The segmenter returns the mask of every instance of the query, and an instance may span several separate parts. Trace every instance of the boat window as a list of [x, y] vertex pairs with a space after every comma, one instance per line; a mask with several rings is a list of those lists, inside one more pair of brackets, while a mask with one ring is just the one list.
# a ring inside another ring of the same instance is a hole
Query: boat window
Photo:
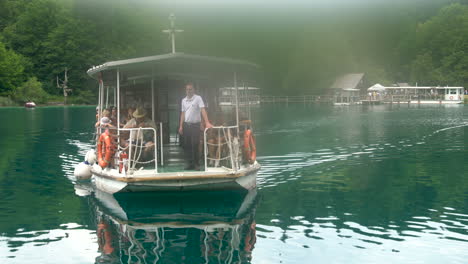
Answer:
[[456, 89], [450, 89], [450, 94], [457, 94], [457, 93]]

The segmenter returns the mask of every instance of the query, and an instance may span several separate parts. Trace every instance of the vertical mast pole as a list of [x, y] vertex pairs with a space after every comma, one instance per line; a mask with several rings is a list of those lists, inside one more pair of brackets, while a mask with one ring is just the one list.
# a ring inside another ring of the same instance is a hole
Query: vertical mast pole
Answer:
[[175, 25], [174, 20], [175, 22], [175, 18], [174, 14], [171, 14], [169, 17], [170, 22], [171, 26], [170, 34], [172, 47], [172, 53], [175, 53]]
[[237, 73], [235, 70], [234, 75], [234, 85], [236, 93], [235, 97], [236, 103], [236, 118], [237, 134], [239, 137], [239, 105], [238, 94], [237, 77]]
[[117, 69], [117, 88], [116, 86], [117, 92], [117, 133], [118, 137], [117, 142], [118, 142], [118, 146], [120, 146], [120, 127], [119, 129], [120, 123], [120, 71], [121, 70]]
[[104, 84], [102, 80], [101, 85], [101, 94], [100, 109], [100, 118], [102, 118], [102, 113], [104, 105]]
[[154, 78], [152, 75], [151, 84], [151, 94], [152, 108], [151, 106], [152, 112], [152, 119], [154, 122], [154, 102], [155, 104], [154, 99]]
[[108, 108], [109, 96], [109, 86], [107, 86], [106, 89], [106, 110]]
[[100, 120], [101, 116], [101, 95], [102, 97], [101, 90], [102, 80], [100, 77], [99, 81], [98, 90], [98, 107], [97, 105], [98, 112], [98, 121]]
[[176, 33], [179, 33], [184, 31], [182, 30], [176, 29], [175, 24], [175, 22], [176, 18], [174, 14], [170, 14], [169, 18], [170, 22], [170, 29], [164, 30], [163, 31], [164, 33], [168, 33], [170, 38], [171, 38], [172, 53], [176, 53], [175, 46], [175, 41]]
[[[102, 117], [103, 117], [102, 112], [103, 114], [104, 100], [104, 94], [105, 96], [104, 87], [105, 87], [103, 81], [101, 83], [101, 95], [100, 108], [100, 112], [99, 121], [98, 119], [99, 123]], [[102, 131], [102, 130], [99, 126], [99, 133], [103, 132]]]

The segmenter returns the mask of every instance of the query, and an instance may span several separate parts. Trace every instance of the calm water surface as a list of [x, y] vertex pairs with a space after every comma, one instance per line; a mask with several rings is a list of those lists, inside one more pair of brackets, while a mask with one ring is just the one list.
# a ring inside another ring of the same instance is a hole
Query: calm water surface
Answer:
[[129, 196], [116, 196], [112, 206], [104, 194], [96, 192], [88, 185], [74, 183], [73, 168], [92, 146], [94, 115], [94, 107], [1, 108], [0, 113], [1, 127], [0, 152], [0, 263], [303, 263], [468, 263], [468, 177], [467, 156], [468, 108], [464, 106], [376, 106], [372, 107], [280, 106], [276, 105], [255, 110], [258, 159], [263, 166], [258, 177], [258, 190], [249, 193], [171, 194], [148, 194]]

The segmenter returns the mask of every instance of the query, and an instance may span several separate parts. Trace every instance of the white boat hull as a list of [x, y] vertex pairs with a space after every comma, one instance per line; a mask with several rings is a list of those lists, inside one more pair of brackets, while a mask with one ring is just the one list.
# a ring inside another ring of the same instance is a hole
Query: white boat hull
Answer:
[[416, 101], [418, 100], [413, 100], [409, 102], [412, 104], [459, 104], [463, 103], [463, 101], [455, 100], [443, 100], [439, 101], [435, 100], [424, 100]]
[[416, 100], [413, 100], [409, 101], [399, 101], [387, 102], [385, 103], [397, 104], [401, 103], [402, 104], [406, 103], [415, 104], [462, 104], [463, 102], [464, 101], [456, 100]]
[[94, 182], [97, 188], [108, 193], [127, 192], [165, 191], [182, 191], [205, 190], [243, 189], [250, 190], [256, 187], [257, 172], [260, 168], [259, 164], [257, 162], [246, 167], [242, 168], [236, 172], [231, 171], [226, 169], [222, 170], [184, 172], [164, 173], [155, 173], [154, 170], [148, 171], [143, 170], [135, 172], [133, 175], [123, 175], [118, 173], [117, 170], [105, 169], [101, 169], [98, 165], [94, 165], [92, 169]]

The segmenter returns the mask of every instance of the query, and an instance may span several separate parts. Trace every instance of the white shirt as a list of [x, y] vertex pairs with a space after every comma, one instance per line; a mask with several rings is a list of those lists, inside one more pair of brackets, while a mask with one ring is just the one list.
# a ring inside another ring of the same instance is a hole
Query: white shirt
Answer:
[[182, 100], [181, 111], [185, 113], [185, 118], [184, 122], [189, 123], [197, 123], [201, 122], [201, 108], [204, 108], [205, 106], [202, 99], [199, 95], [194, 94], [191, 98], [186, 97]]

